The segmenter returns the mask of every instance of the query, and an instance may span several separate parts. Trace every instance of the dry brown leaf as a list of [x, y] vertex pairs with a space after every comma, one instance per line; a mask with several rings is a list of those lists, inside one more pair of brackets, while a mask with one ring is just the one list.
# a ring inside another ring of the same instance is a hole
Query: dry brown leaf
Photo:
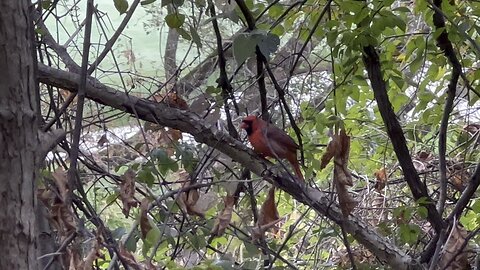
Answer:
[[140, 220], [139, 224], [141, 233], [142, 235], [142, 239], [145, 239], [148, 233], [152, 228], [148, 215], [148, 211], [150, 202], [148, 198], [144, 198], [141, 203], [140, 208]]
[[348, 192], [346, 186], [353, 186], [353, 180], [350, 171], [347, 166], [349, 157], [350, 145], [350, 138], [342, 128], [339, 134], [333, 135], [332, 140], [328, 145], [325, 153], [321, 159], [321, 169], [325, 168], [332, 158], [334, 158], [334, 184], [337, 190], [339, 200], [339, 204], [345, 217], [348, 216], [355, 207], [357, 203]]
[[377, 180], [374, 188], [379, 192], [384, 189], [387, 181], [387, 176], [385, 167], [381, 169], [376, 171], [374, 174]]
[[[265, 201], [262, 205], [259, 214], [258, 220], [253, 230], [252, 235], [252, 239], [257, 239], [262, 238], [267, 230], [274, 227], [281, 219], [280, 219], [277, 208], [275, 202], [275, 188], [276, 187], [272, 186], [269, 191], [267, 197]], [[279, 231], [275, 227], [274, 232]]]
[[142, 270], [143, 268], [137, 261], [132, 253], [125, 249], [124, 245], [120, 243], [119, 248], [119, 254], [122, 258], [122, 262], [125, 262], [131, 269], [138, 270]]
[[325, 168], [330, 161], [336, 154], [339, 147], [338, 142], [335, 138], [335, 136], [334, 136], [327, 146], [326, 151], [322, 156], [321, 160], [321, 164], [320, 169], [321, 169]]
[[181, 139], [182, 139], [182, 133], [181, 131], [176, 129], [171, 129], [171, 128], [167, 131], [168, 133], [168, 135], [171, 140], [177, 142]]
[[120, 185], [121, 186], [120, 191], [120, 197], [123, 205], [122, 212], [125, 216], [126, 217], [128, 217], [130, 208], [132, 207], [136, 207], [138, 204], [134, 197], [135, 191], [135, 179], [136, 179], [134, 170], [128, 169], [122, 176], [122, 181]]
[[353, 198], [349, 193], [347, 187], [341, 183], [337, 181], [333, 181], [336, 183], [336, 188], [338, 196], [339, 204], [339, 205], [344, 216], [345, 217], [347, 217], [354, 209], [357, 205], [359, 203], [355, 200]]
[[72, 232], [76, 230], [76, 218], [73, 213], [70, 205], [66, 204], [65, 202], [68, 196], [69, 191], [68, 187], [67, 172], [60, 168], [52, 173], [53, 180], [59, 192], [55, 193], [50, 190], [40, 189], [37, 192], [39, 200], [44, 204], [48, 211], [48, 217], [52, 225], [57, 231], [61, 239], [67, 236]]
[[452, 179], [452, 183], [455, 189], [461, 192], [463, 192], [463, 191], [468, 183], [468, 182], [471, 177], [467, 169], [463, 168], [463, 165], [458, 168], [455, 167], [457, 166], [453, 166], [453, 171], [449, 172], [448, 178]]
[[464, 126], [463, 129], [472, 135], [476, 135], [475, 134], [480, 131], [480, 124], [471, 124]]
[[[200, 198], [199, 193], [197, 189], [190, 189], [190, 190], [180, 193], [177, 198], [177, 202], [180, 208], [185, 213], [189, 215], [195, 215], [204, 218], [204, 213], [200, 211], [200, 210], [196, 208], [196, 204]], [[190, 186], [189, 174], [186, 172], [181, 172], [180, 177], [178, 182], [183, 182], [182, 188], [186, 188]]]
[[57, 203], [52, 205], [50, 209], [51, 215], [52, 220], [54, 225], [59, 232], [62, 237], [64, 237], [68, 235], [72, 232], [76, 230], [76, 219], [69, 205], [65, 205], [64, 203]]
[[170, 92], [165, 95], [160, 93], [153, 96], [153, 100], [160, 103], [164, 103], [171, 107], [173, 107], [179, 109], [185, 110], [189, 109], [187, 102], [180, 96], [174, 92]]
[[109, 141], [106, 135], [107, 134], [103, 134], [97, 143], [97, 144], [99, 147], [103, 147], [106, 143], [109, 143]]
[[81, 269], [82, 266], [83, 268], [83, 262], [80, 257], [80, 251], [77, 249], [73, 247], [68, 247], [67, 250], [66, 255], [69, 267], [68, 269], [71, 270], [77, 270]]
[[67, 172], [61, 168], [59, 168], [53, 172], [52, 176], [60, 194], [60, 198], [63, 202], [67, 199], [69, 191], [68, 184], [67, 176]]
[[212, 235], [216, 236], [220, 236], [223, 235], [230, 222], [232, 216], [235, 200], [234, 196], [230, 195], [227, 195], [224, 199], [225, 206], [223, 210], [219, 213], [212, 229]]
[[[471, 269], [468, 260], [468, 255], [469, 251], [468, 246], [461, 250], [463, 245], [466, 240], [467, 235], [467, 231], [463, 228], [457, 225], [454, 226], [444, 246], [438, 265], [438, 269], [454, 270], [467, 269]], [[457, 256], [454, 258], [455, 254]], [[448, 264], [451, 260], [452, 262]]]
[[433, 155], [429, 152], [425, 151], [419, 151], [417, 154], [416, 158], [421, 161], [429, 161], [433, 159]]
[[[97, 231], [97, 235], [93, 243], [89, 249], [89, 251], [86, 257], [79, 263], [78, 264], [78, 259], [73, 259], [77, 261], [77, 267], [73, 269], [80, 270], [94, 270], [93, 265], [95, 260], [99, 258], [103, 258], [103, 256], [100, 251], [101, 249], [102, 238], [100, 232], [101, 231]], [[71, 256], [75, 257], [74, 251], [70, 250], [72, 251]], [[72, 264], [70, 264], [70, 269], [72, 266]], [[70, 260], [72, 263], [72, 258]], [[76, 252], [77, 254], [80, 252]]]
[[99, 245], [97, 245], [93, 247], [87, 255], [87, 256], [84, 260], [81, 267], [78, 269], [88, 270], [92, 270], [93, 268], [93, 264], [94, 260], [100, 257], [99, 250]]
[[[171, 107], [172, 107], [179, 109], [186, 110], [190, 109], [186, 101], [180, 96], [177, 93], [173, 92], [168, 92], [166, 95], [162, 93], [155, 94], [151, 99], [152, 100], [159, 103], [164, 103]], [[154, 123], [146, 122], [144, 127], [146, 131], [147, 130], [158, 131], [158, 130], [163, 129], [163, 127], [159, 125]], [[176, 131], [180, 133], [180, 139], [181, 137], [181, 131]], [[178, 137], [178, 133], [176, 136]], [[178, 141], [178, 138], [177, 140], [174, 141]]]

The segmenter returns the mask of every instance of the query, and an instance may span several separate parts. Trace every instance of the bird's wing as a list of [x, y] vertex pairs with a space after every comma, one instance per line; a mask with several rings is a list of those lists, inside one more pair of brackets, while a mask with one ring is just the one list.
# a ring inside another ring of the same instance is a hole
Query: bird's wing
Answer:
[[267, 128], [267, 132], [266, 137], [271, 140], [276, 142], [279, 144], [292, 151], [296, 151], [299, 147], [297, 143], [287, 134], [282, 130], [270, 124]]

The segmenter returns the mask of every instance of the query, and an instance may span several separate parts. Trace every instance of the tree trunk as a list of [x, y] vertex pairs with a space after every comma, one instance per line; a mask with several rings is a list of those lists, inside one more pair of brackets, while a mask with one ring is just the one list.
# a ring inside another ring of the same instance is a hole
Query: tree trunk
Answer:
[[34, 212], [36, 202], [34, 192], [35, 180], [37, 176], [37, 165], [35, 159], [39, 145], [38, 128], [38, 99], [35, 94], [34, 66], [30, 26], [29, 8], [30, 0], [1, 0], [0, 5], [0, 69], [2, 73], [0, 81], [0, 204], [2, 208], [0, 215], [0, 263], [2, 269], [37, 269], [37, 257], [35, 228], [36, 224]]

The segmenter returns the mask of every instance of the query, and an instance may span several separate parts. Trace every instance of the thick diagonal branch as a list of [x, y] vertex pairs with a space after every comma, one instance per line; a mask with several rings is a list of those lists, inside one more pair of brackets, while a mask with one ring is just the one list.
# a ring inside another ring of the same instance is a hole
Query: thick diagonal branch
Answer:
[[426, 187], [421, 181], [412, 161], [402, 129], [393, 109], [387, 93], [387, 87], [382, 75], [381, 66], [378, 54], [373, 46], [364, 47], [363, 54], [363, 61], [368, 74], [377, 104], [388, 134], [401, 167], [406, 181], [412, 193], [415, 200], [424, 199], [428, 214], [428, 219], [437, 233], [442, 229], [444, 223], [429, 195]]
[[442, 13], [440, 13], [442, 0], [435, 0], [433, 4], [437, 7], [433, 16], [433, 21], [437, 30], [443, 29], [437, 40], [437, 46], [443, 51], [445, 56], [449, 61], [452, 66], [452, 74], [448, 85], [447, 96], [441, 122], [439, 133], [439, 161], [440, 183], [440, 193], [437, 208], [440, 215], [443, 213], [447, 195], [447, 190], [448, 182], [447, 184], [446, 152], [448, 120], [453, 108], [457, 84], [462, 71], [462, 67], [456, 55], [452, 44], [449, 39], [448, 34], [445, 28], [445, 20]]
[[[224, 132], [213, 130], [205, 124], [203, 120], [193, 113], [172, 108], [165, 104], [137, 98], [101, 84], [94, 85], [89, 83], [86, 88], [86, 97], [97, 102], [133, 114], [133, 109], [141, 119], [179, 130], [191, 134], [197, 142], [204, 143], [217, 149], [256, 174], [261, 175], [268, 181], [274, 184], [289, 194], [296, 200], [311, 207], [318, 213], [339, 224], [343, 224], [347, 232], [376, 255], [379, 260], [387, 263], [395, 269], [417, 268], [416, 262], [399, 248], [389, 242], [375, 231], [370, 226], [351, 214], [348, 220], [344, 219], [341, 211], [337, 205], [330, 201], [330, 196], [320, 191], [302, 185], [291, 179], [286, 173], [282, 174], [268, 170], [271, 164], [260, 158], [250, 149]], [[39, 65], [39, 79], [41, 83], [63, 88], [73, 92], [77, 90], [79, 75], [48, 67], [44, 65]]]

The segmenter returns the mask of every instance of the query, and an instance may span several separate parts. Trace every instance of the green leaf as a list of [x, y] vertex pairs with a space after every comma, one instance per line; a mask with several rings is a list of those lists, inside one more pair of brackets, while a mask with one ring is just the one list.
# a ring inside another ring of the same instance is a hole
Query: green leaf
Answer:
[[280, 37], [281, 36], [285, 33], [285, 29], [284, 29], [283, 25], [279, 24], [278, 25], [274, 27], [271, 31], [271, 33], [275, 35]]
[[161, 5], [162, 7], [166, 6], [170, 4], [174, 6], [175, 7], [179, 7], [183, 5], [184, 1], [185, 0], [162, 0]]
[[117, 192], [113, 193], [107, 196], [105, 200], [106, 204], [109, 205], [113, 203], [119, 196], [119, 194], [120, 193]]
[[400, 7], [393, 9], [393, 11], [402, 12], [409, 13], [411, 12], [409, 8], [407, 7]]
[[280, 41], [279, 37], [273, 34], [269, 33], [265, 34], [264, 33], [260, 33], [258, 34], [254, 34], [256, 41], [257, 39], [257, 44], [261, 52], [266, 58], [268, 60], [270, 56], [270, 54], [274, 53], [277, 49], [280, 43]]
[[170, 28], [180, 28], [183, 24], [185, 20], [185, 15], [178, 13], [171, 13], [173, 14], [168, 14], [165, 18], [165, 20], [167, 24]]
[[196, 6], [199, 7], [206, 7], [206, 0], [196, 0], [194, 1]]
[[221, 89], [213, 86], [208, 86], [206, 90], [206, 94], [207, 93], [211, 95], [218, 94], [221, 92]]
[[139, 239], [139, 233], [138, 229], [135, 229], [133, 233], [128, 239], [125, 243], [125, 248], [129, 251], [134, 252], [136, 251], [137, 243]]
[[151, 171], [147, 168], [143, 168], [140, 172], [139, 170], [138, 177], [137, 175], [139, 181], [144, 183], [148, 185], [150, 187], [154, 185], [155, 179]]
[[276, 19], [283, 14], [283, 9], [282, 5], [276, 4], [272, 6], [271, 6], [269, 10], [268, 9], [268, 14], [271, 18]]
[[180, 36], [186, 40], [190, 41], [191, 40], [191, 36], [190, 35], [186, 30], [181, 27], [177, 28], [174, 29], [180, 34]]
[[34, 31], [36, 31], [34, 32], [40, 35], [43, 36], [47, 33], [43, 28], [40, 28], [36, 27]]
[[471, 207], [474, 212], [478, 214], [480, 213], [480, 200], [475, 200], [475, 202], [473, 203]]
[[114, 5], [117, 10], [121, 14], [126, 13], [126, 12], [128, 8], [128, 4], [127, 0], [114, 0]]
[[195, 249], [201, 249], [207, 246], [207, 244], [205, 236], [196, 234], [195, 235], [191, 234], [187, 234], [190, 241], [192, 245]]
[[254, 245], [248, 241], [243, 241], [244, 245], [247, 252], [247, 257], [252, 257], [257, 256], [260, 252], [257, 246]]
[[139, 3], [142, 5], [147, 5], [152, 3], [156, 1], [157, 0], [144, 0]]
[[45, 10], [49, 9], [52, 5], [52, 1], [50, 0], [43, 0], [41, 3], [42, 9], [46, 9]]
[[237, 63], [237, 64], [241, 64], [249, 58], [255, 54], [256, 43], [253, 40], [250, 35], [245, 33], [240, 33], [233, 41], [233, 51], [234, 57]]
[[417, 210], [418, 215], [422, 218], [425, 219], [426, 219], [428, 215], [428, 211], [426, 207], [422, 206], [419, 206]]
[[183, 149], [181, 152], [181, 163], [186, 171], [188, 172], [192, 172], [195, 168], [197, 164], [198, 161], [194, 156], [192, 151], [188, 149]]
[[190, 26], [189, 25], [190, 34], [192, 38], [192, 41], [196, 44], [198, 48], [202, 48], [202, 45], [201, 40], [197, 31], [194, 27]]
[[400, 234], [400, 239], [406, 243], [411, 244], [412, 244], [416, 243], [421, 230], [418, 226], [419, 225], [411, 224], [402, 224], [401, 223], [399, 232]]

